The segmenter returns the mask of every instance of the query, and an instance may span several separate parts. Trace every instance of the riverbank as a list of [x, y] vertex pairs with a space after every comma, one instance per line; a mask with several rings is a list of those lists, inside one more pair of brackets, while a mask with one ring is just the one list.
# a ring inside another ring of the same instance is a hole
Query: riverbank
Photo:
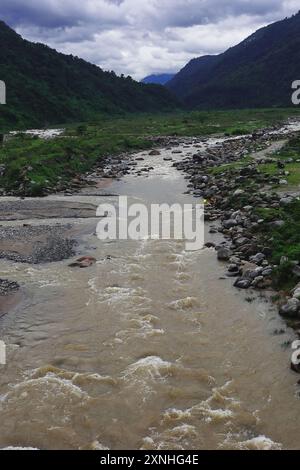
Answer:
[[167, 140], [173, 137], [229, 136], [245, 135], [266, 127], [271, 127], [275, 129], [292, 116], [298, 117], [300, 113], [296, 107], [292, 109], [272, 109], [198, 112], [156, 115], [134, 115], [124, 117], [104, 118], [100, 121], [74, 125], [51, 130], [41, 131], [34, 130], [29, 133], [9, 134], [0, 148], [0, 196], [44, 196], [57, 191], [74, 191], [88, 182], [82, 179], [82, 175], [94, 168], [97, 172], [97, 176], [116, 177], [124, 175], [128, 170], [127, 165], [131, 152], [150, 149], [155, 145], [164, 144], [166, 135]]
[[278, 304], [279, 312], [297, 331], [300, 326], [300, 296], [299, 292], [300, 270], [300, 237], [299, 232], [300, 196], [300, 137], [296, 122], [276, 132], [265, 130], [246, 137], [220, 143], [217, 147], [200, 152], [185, 160], [176, 164], [178, 169], [187, 173], [191, 193], [206, 200], [206, 220], [217, 225], [211, 227], [210, 233], [220, 232], [226, 240], [220, 245], [215, 246], [219, 260], [227, 263], [226, 277], [235, 278], [234, 286], [240, 289], [269, 290], [274, 289], [279, 295], [273, 294], [273, 299]]

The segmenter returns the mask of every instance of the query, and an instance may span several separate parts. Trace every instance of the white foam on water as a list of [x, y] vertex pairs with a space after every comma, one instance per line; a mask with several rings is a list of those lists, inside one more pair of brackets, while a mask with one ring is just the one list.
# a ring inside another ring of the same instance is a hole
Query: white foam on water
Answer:
[[[221, 423], [219, 422], [227, 423], [236, 417], [236, 409], [241, 403], [232, 397], [227, 397], [226, 395], [229, 391], [228, 387], [231, 383], [230, 381], [220, 388], [216, 387], [212, 389], [212, 394], [205, 400], [187, 409], [183, 410], [173, 408], [165, 411], [162, 418], [162, 423], [169, 423], [181, 421], [192, 421], [201, 419], [203, 423], [209, 424], [212, 423]], [[211, 377], [210, 377], [211, 381], [215, 380]], [[223, 406], [217, 406], [223, 403]]]
[[271, 135], [283, 134], [285, 135], [293, 132], [297, 132], [300, 131], [300, 122], [299, 120], [297, 121], [290, 121], [289, 123], [278, 130], [272, 131], [268, 134]]
[[123, 373], [123, 377], [126, 381], [130, 380], [135, 379], [139, 380], [139, 378], [149, 379], [152, 381], [164, 380], [170, 373], [174, 364], [163, 360], [159, 357], [155, 356], [149, 356], [138, 361], [130, 365]]
[[49, 373], [43, 377], [35, 379], [28, 380], [24, 382], [10, 386], [13, 390], [12, 392], [8, 392], [6, 398], [10, 399], [11, 395], [17, 396], [21, 394], [24, 398], [27, 392], [33, 389], [40, 390], [41, 393], [40, 398], [42, 398], [42, 394], [46, 397], [53, 396], [53, 399], [59, 395], [72, 398], [80, 399], [80, 400], [89, 398], [88, 394], [82, 390], [79, 386], [75, 385], [72, 381], [64, 378], [60, 378], [56, 376], [52, 373]]
[[129, 388], [133, 387], [135, 392], [139, 394], [144, 402], [149, 398], [147, 397], [154, 393], [156, 384], [162, 384], [171, 376], [175, 366], [172, 363], [165, 361], [159, 357], [155, 356], [148, 356], [128, 366], [121, 376]]
[[171, 302], [168, 307], [174, 310], [188, 310], [198, 306], [198, 299], [194, 297], [186, 297], [186, 298], [175, 300], [177, 301]]
[[117, 286], [102, 288], [100, 286], [98, 287], [99, 278], [93, 278], [88, 281], [88, 285], [91, 291], [97, 295], [97, 300], [101, 303], [106, 303], [110, 305], [121, 303], [123, 304], [130, 303], [130, 305], [139, 305], [148, 303], [152, 300], [146, 297], [146, 292], [142, 288], [122, 287]]
[[242, 450], [254, 450], [263, 451], [278, 450], [282, 450], [282, 444], [274, 442], [269, 438], [263, 435], [258, 436], [244, 441], [237, 441], [238, 437], [233, 436], [232, 434], [228, 434], [223, 444], [220, 444], [219, 449]]
[[66, 380], [78, 387], [83, 385], [87, 385], [95, 383], [102, 383], [110, 385], [116, 385], [118, 381], [110, 376], [103, 376], [97, 373], [81, 373], [69, 371], [51, 366], [47, 365], [48, 366], [38, 368], [28, 372], [27, 376], [32, 379], [36, 379], [48, 377], [55, 377], [59, 379]]
[[8, 447], [0, 449], [0, 450], [5, 451], [5, 450], [8, 451], [36, 451], [40, 450], [38, 448], [24, 447], [15, 447], [12, 446]]
[[131, 340], [135, 337], [136, 338], [141, 338], [146, 339], [147, 337], [160, 336], [165, 334], [165, 331], [163, 329], [159, 329], [154, 327], [151, 320], [145, 318], [143, 319], [132, 319], [129, 323], [135, 328], [130, 328], [123, 330], [119, 331], [116, 335], [116, 339], [122, 340], [122, 342], [129, 340]]
[[141, 450], [186, 450], [191, 448], [191, 442], [199, 442], [200, 437], [198, 430], [195, 426], [184, 423], [170, 429], [166, 429], [161, 433], [154, 429], [152, 431], [150, 435], [145, 437], [142, 442]]
[[95, 441], [91, 444], [90, 449], [93, 450], [99, 450], [97, 451], [102, 450], [100, 451], [110, 450], [109, 447], [107, 447], [98, 441]]

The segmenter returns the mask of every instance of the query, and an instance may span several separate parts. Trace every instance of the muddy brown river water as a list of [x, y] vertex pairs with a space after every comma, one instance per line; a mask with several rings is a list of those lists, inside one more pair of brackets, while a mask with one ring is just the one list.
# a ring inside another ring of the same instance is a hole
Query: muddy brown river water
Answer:
[[[68, 261], [42, 265], [18, 264], [6, 261], [1, 263], [1, 276], [19, 282], [25, 292], [21, 303], [0, 321], [1, 338], [7, 343], [7, 366], [0, 366], [0, 447], [28, 447], [42, 449], [289, 449], [300, 447], [300, 402], [296, 376], [289, 369], [291, 350], [283, 347], [284, 342], [294, 339], [293, 332], [287, 329], [270, 303], [264, 297], [245, 300], [251, 294], [232, 289], [232, 279], [224, 279], [224, 266], [217, 262], [215, 252], [209, 249], [187, 253], [183, 242], [158, 240], [102, 242], [95, 236], [97, 219], [80, 219], [73, 222], [82, 226], [82, 251], [97, 258], [97, 264], [86, 270], [70, 270]], [[147, 176], [130, 175], [102, 190], [117, 195], [128, 195], [134, 202], [192, 202], [192, 197], [185, 194], [187, 181], [164, 157], [179, 159], [194, 149], [183, 148], [184, 153], [176, 155], [165, 149], [160, 156], [147, 157], [147, 165], [155, 167]], [[118, 197], [77, 195], [66, 199], [86, 203], [116, 202]], [[287, 332], [279, 337], [273, 331], [283, 329]], [[50, 200], [62, 200], [61, 196], [52, 196]], [[31, 220], [32, 224], [41, 224], [41, 220]], [[138, 162], [139, 168], [145, 166], [145, 162]]]

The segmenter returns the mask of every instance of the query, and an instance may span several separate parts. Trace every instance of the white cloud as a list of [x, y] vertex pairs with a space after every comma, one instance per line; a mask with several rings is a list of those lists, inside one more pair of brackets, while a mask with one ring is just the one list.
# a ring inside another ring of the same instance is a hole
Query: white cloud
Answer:
[[171, 72], [176, 71], [192, 58], [200, 55], [218, 53], [239, 42], [258, 28], [262, 26], [296, 12], [299, 8], [299, 0], [83, 0], [1, 0], [0, 16], [27, 38], [36, 41], [44, 42], [63, 52], [80, 56], [99, 65], [105, 69], [114, 70], [118, 73], [130, 74], [139, 79], [151, 72]]

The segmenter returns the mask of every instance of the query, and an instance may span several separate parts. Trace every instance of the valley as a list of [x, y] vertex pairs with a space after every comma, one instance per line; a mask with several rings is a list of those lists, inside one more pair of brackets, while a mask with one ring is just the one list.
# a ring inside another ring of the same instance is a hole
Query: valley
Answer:
[[[292, 157], [291, 168], [296, 168], [298, 121], [293, 116], [285, 126], [271, 110], [249, 121], [249, 114], [219, 116], [218, 136], [215, 132], [216, 120], [188, 121], [199, 128], [199, 136], [160, 135], [162, 125], [185, 134], [187, 124], [182, 116], [145, 118], [150, 136], [140, 135], [143, 150], [111, 155], [86, 172], [64, 181], [65, 187], [55, 188], [57, 181], [45, 196], [35, 198], [5, 194], [0, 199], [1, 220], [0, 245], [3, 278], [4, 310], [0, 322], [1, 337], [7, 345], [7, 364], [0, 380], [0, 447], [50, 449], [136, 449], [151, 450], [178, 449], [297, 449], [299, 430], [297, 411], [299, 404], [298, 376], [289, 370], [292, 341], [297, 338], [297, 327], [279, 317], [270, 282], [271, 261], [259, 257], [248, 267], [246, 243], [233, 247], [239, 237], [248, 238], [241, 228], [257, 223], [254, 212], [267, 203], [277, 203], [274, 195], [270, 201], [252, 185], [272, 186], [270, 195], [277, 191], [277, 172], [284, 171], [275, 162]], [[127, 195], [131, 202], [143, 201], [147, 206], [156, 203], [191, 202], [203, 196], [207, 201], [206, 248], [197, 252], [186, 252], [182, 241], [153, 240], [102, 242], [96, 236], [96, 209], [100, 202], [117, 203], [119, 195]], [[63, 148], [62, 136], [46, 141], [15, 136], [8, 146], [22, 145], [25, 153], [33, 143], [44, 149]], [[298, 181], [292, 170], [290, 185], [284, 185], [283, 191], [296, 197]], [[249, 282], [246, 290], [233, 287], [234, 282], [241, 277], [240, 268]], [[74, 263], [79, 257], [93, 260], [82, 269]], [[239, 127], [251, 129], [252, 134], [236, 135]], [[84, 130], [87, 140], [95, 130], [91, 125]], [[246, 277], [244, 266], [251, 272], [258, 270], [253, 277]], [[232, 202], [228, 193], [236, 193], [238, 187], [241, 191]], [[273, 165], [274, 172], [267, 174], [264, 165]], [[231, 201], [229, 206], [224, 208], [218, 204], [218, 196], [223, 203]], [[128, 131], [122, 121], [114, 124], [120, 129]], [[257, 201], [244, 200], [249, 187], [249, 198], [257, 196]], [[259, 277], [266, 285], [251, 284]], [[244, 183], [239, 172], [246, 168]], [[67, 129], [66, 133], [78, 132], [76, 127]], [[288, 212], [279, 212], [283, 220], [288, 216]], [[200, 126], [212, 130], [205, 135]], [[79, 145], [73, 135], [74, 150]], [[272, 159], [271, 163], [263, 163], [263, 158]], [[35, 171], [41, 167], [34, 162]], [[252, 203], [254, 214], [248, 207]]]

